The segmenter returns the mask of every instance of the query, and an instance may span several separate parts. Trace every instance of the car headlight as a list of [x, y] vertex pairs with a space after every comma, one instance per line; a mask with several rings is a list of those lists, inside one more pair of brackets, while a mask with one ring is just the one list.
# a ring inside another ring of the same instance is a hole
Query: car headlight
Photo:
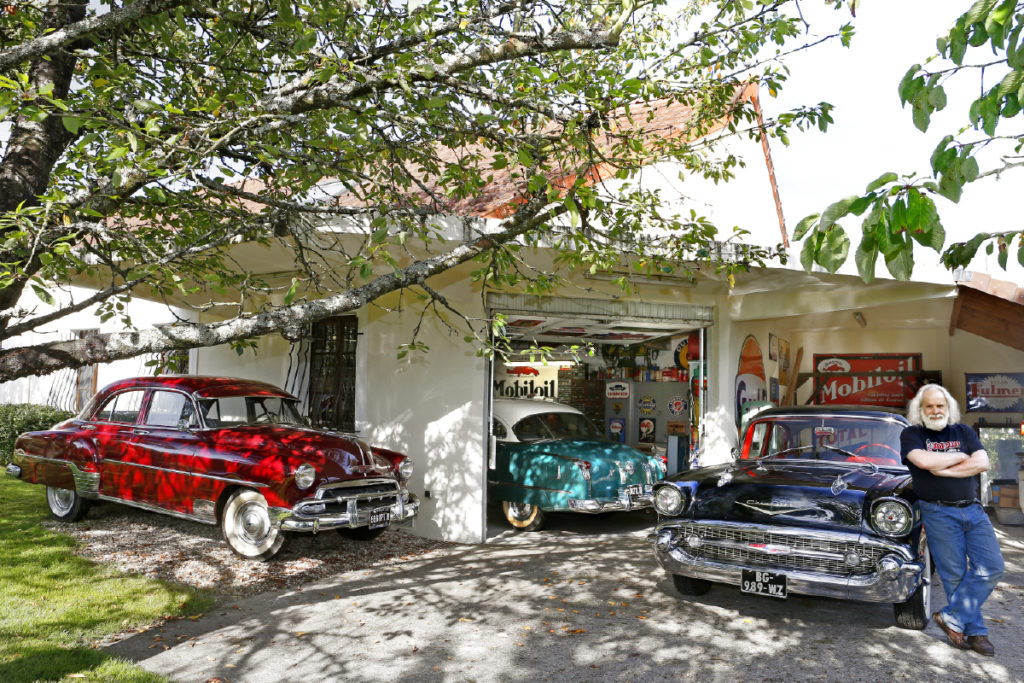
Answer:
[[666, 485], [658, 488], [655, 493], [654, 500], [654, 507], [660, 515], [670, 516], [678, 515], [683, 510], [685, 501], [684, 493], [676, 487], [671, 485]]
[[307, 489], [312, 486], [316, 478], [316, 469], [311, 464], [305, 463], [296, 468], [294, 475], [296, 486], [300, 489]]
[[878, 502], [873, 506], [871, 514], [871, 525], [878, 533], [888, 536], [903, 536], [911, 531], [913, 520], [913, 515], [910, 506], [904, 502], [890, 499]]
[[404, 458], [399, 464], [397, 469], [400, 477], [403, 481], [408, 481], [413, 473], [414, 467], [412, 460], [408, 458]]

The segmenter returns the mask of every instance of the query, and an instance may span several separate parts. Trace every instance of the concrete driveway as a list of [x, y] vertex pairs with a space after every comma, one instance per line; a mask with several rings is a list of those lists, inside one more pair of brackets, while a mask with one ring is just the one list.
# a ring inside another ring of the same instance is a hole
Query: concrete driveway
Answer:
[[[108, 650], [177, 681], [275, 682], [280, 681], [679, 681], [1024, 681], [1024, 527], [997, 526], [1008, 570], [986, 607], [995, 659], [952, 649], [933, 623], [923, 632], [897, 629], [890, 606], [796, 597], [784, 601], [741, 595], [736, 588], [719, 586], [694, 601], [678, 596], [645, 540], [654, 518], [640, 512], [600, 520], [574, 515], [555, 516], [549, 530], [533, 534], [498, 533], [486, 544], [437, 552], [391, 567], [333, 577], [297, 591], [264, 594], [223, 607], [198, 619], [173, 622], [114, 644]], [[932, 609], [945, 603], [938, 581]]]

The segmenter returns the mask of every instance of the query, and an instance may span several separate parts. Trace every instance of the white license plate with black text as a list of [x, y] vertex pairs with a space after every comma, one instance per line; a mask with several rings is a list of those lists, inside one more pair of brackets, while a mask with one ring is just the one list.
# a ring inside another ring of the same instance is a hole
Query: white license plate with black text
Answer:
[[786, 574], [764, 571], [743, 569], [741, 573], [741, 582], [740, 586], [741, 592], [767, 596], [784, 599], [787, 597], [787, 589]]
[[390, 522], [390, 510], [378, 510], [370, 513], [369, 528], [371, 529], [375, 529], [389, 526]]
[[624, 488], [625, 495], [632, 499], [639, 497], [643, 494], [643, 485], [629, 485]]

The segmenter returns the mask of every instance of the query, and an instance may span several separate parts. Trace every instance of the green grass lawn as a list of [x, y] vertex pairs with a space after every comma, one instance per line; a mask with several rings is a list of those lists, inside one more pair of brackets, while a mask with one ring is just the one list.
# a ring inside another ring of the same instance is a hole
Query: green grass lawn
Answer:
[[84, 680], [89, 681], [159, 681], [166, 680], [93, 647], [94, 643], [103, 637], [131, 628], [147, 625], [162, 617], [179, 617], [199, 614], [213, 605], [213, 597], [208, 593], [132, 575], [123, 574], [73, 555], [75, 540], [43, 528], [39, 523], [49, 517], [43, 488], [0, 476], [0, 681], [7, 683], [18, 681]]

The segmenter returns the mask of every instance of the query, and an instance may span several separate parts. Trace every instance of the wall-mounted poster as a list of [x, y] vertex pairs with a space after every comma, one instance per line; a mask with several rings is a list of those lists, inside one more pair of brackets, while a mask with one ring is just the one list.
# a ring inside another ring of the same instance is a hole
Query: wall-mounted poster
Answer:
[[779, 381], [781, 385], [788, 386], [790, 379], [790, 346], [788, 341], [780, 338], [778, 342]]
[[608, 423], [609, 438], [613, 441], [620, 442], [625, 442], [626, 422], [624, 418], [611, 418]]
[[779, 405], [779, 381], [776, 377], [769, 378], [769, 399], [767, 399], [776, 405]]
[[742, 405], [748, 401], [762, 401], [767, 399], [767, 386], [762, 353], [758, 343], [753, 335], [748, 335], [744, 341], [741, 349], [735, 384], [735, 414], [738, 421], [740, 418]]
[[653, 443], [655, 440], [655, 434], [656, 420], [653, 418], [643, 417], [639, 419], [638, 432], [638, 441], [642, 443]]
[[[915, 394], [920, 382], [920, 376], [899, 374], [887, 375], [878, 374], [883, 372], [904, 373], [922, 370], [922, 353], [893, 353], [889, 354], [813, 354], [815, 376], [814, 383], [815, 404], [846, 404], [894, 407], [904, 407]], [[837, 376], [829, 377], [833, 372]]]
[[769, 359], [772, 361], [778, 361], [779, 345], [779, 340], [777, 336], [773, 333], [769, 333]]
[[967, 404], [967, 411], [972, 412], [1006, 412], [1017, 413], [1024, 412], [1024, 373], [965, 373]]

